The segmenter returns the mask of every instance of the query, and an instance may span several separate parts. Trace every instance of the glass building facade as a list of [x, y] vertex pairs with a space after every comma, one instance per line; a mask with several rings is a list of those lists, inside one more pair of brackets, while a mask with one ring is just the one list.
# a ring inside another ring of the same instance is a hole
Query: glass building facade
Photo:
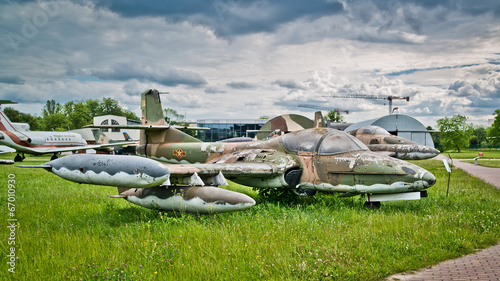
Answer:
[[257, 119], [229, 119], [223, 120], [208, 119], [204, 120], [197, 120], [197, 126], [200, 127], [210, 128], [210, 130], [201, 131], [201, 130], [197, 132], [197, 138], [205, 142], [212, 142], [238, 137], [255, 137], [256, 132], [246, 132], [253, 130], [258, 130], [269, 120]]

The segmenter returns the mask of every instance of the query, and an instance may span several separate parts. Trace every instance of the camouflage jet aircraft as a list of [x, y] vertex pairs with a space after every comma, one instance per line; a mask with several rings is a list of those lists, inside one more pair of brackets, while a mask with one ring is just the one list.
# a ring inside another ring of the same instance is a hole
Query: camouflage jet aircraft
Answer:
[[378, 126], [371, 125], [350, 131], [348, 133], [354, 136], [364, 143], [372, 151], [379, 152], [387, 154], [389, 156], [405, 160], [419, 160], [432, 158], [440, 154], [439, 150], [426, 146], [420, 144], [398, 136], [392, 135], [386, 130]]
[[[128, 128], [141, 129], [141, 143], [136, 152], [144, 157], [112, 155], [70, 155], [35, 167], [44, 168], [65, 179], [76, 182], [119, 187], [119, 197], [144, 207], [198, 213], [206, 213], [242, 210], [254, 205], [255, 201], [247, 195], [215, 187], [227, 184], [226, 179], [255, 188], [290, 188], [299, 195], [312, 195], [319, 191], [340, 193], [344, 196], [367, 195], [367, 205], [380, 206], [380, 201], [401, 200], [414, 200], [426, 196], [425, 190], [434, 184], [436, 179], [429, 171], [410, 163], [372, 152], [357, 139], [341, 131], [325, 128], [314, 128], [297, 131], [264, 141], [242, 142], [203, 142], [167, 124], [163, 116], [159, 92], [154, 89], [142, 93], [142, 125], [124, 126]], [[113, 126], [96, 126], [108, 128]]]

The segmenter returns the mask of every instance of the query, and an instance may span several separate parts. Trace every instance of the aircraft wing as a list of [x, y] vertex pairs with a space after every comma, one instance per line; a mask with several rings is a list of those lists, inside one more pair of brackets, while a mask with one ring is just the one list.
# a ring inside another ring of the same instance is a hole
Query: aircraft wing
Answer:
[[54, 147], [32, 148], [25, 148], [23, 149], [30, 152], [28, 153], [38, 154], [42, 154], [55, 153], [71, 151], [85, 150], [92, 149], [100, 149], [108, 147], [120, 146], [131, 145], [136, 144], [133, 142], [120, 142], [118, 143], [103, 144], [95, 145], [74, 146], [62, 147]]
[[277, 176], [285, 172], [273, 165], [265, 163], [224, 163], [222, 164], [163, 164], [169, 171], [171, 184], [202, 185], [227, 185], [226, 177], [230, 179], [233, 177], [243, 178], [265, 178]]
[[130, 129], [151, 130], [163, 130], [168, 129], [171, 127], [182, 130], [210, 130], [210, 128], [204, 127], [191, 127], [187, 126], [169, 125], [86, 125], [88, 126], [84, 126], [84, 128], [97, 128], [118, 129]]
[[162, 130], [170, 128], [170, 125], [86, 125], [88, 126], [84, 126], [84, 128], [96, 128], [121, 129], [133, 129], [152, 130]]
[[235, 178], [255, 180], [259, 181], [266, 178], [281, 177], [284, 172], [285, 167], [281, 168], [272, 164], [264, 163], [230, 163], [208, 164], [164, 164], [149, 158], [135, 156], [90, 154], [74, 154], [51, 161], [41, 165], [31, 166], [19, 166], [27, 168], [44, 168], [68, 180], [80, 183], [84, 183], [132, 188], [144, 188], [159, 185], [197, 186], [228, 185], [225, 176], [229, 179]]
[[0, 148], [0, 154], [7, 153], [17, 152], [16, 151], [16, 150], [7, 146], [5, 146], [1, 145]]
[[242, 174], [258, 176], [268, 176], [280, 173], [280, 171], [273, 165], [265, 163], [231, 163], [227, 164], [164, 164], [169, 170], [172, 175], [180, 175], [191, 174], [196, 173], [200, 175], [215, 175], [221, 172], [225, 175], [238, 175]]
[[416, 144], [371, 144], [367, 146], [371, 151], [383, 154], [384, 155], [404, 160], [419, 160], [432, 158], [438, 155], [441, 152], [438, 150], [427, 146]]

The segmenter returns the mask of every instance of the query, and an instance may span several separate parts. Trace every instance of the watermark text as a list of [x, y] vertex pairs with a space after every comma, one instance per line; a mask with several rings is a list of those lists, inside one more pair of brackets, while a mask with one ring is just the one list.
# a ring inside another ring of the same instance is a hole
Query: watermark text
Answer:
[[16, 182], [14, 174], [8, 174], [7, 189], [8, 195], [7, 206], [8, 210], [7, 227], [9, 230], [9, 234], [7, 238], [7, 243], [8, 253], [7, 257], [8, 271], [15, 274], [17, 256], [16, 251], [16, 228], [18, 225], [16, 215]]

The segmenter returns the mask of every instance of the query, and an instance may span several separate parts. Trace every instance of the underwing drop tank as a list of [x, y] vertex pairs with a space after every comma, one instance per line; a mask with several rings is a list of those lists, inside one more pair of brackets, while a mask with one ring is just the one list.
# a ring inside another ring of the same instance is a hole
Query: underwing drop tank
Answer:
[[204, 214], [228, 212], [239, 211], [247, 209], [255, 205], [255, 200], [244, 194], [224, 189], [211, 186], [193, 186], [191, 187], [159, 186], [141, 189], [136, 188], [130, 189], [119, 189], [120, 194], [112, 197], [117, 198], [123, 198], [132, 203], [146, 208], [189, 213], [197, 213]]
[[154, 160], [135, 156], [111, 155], [95, 155], [80, 154], [63, 157], [37, 166], [18, 166], [28, 168], [43, 168], [67, 180], [79, 183], [99, 185], [116, 186], [119, 190], [119, 195], [110, 197], [123, 198], [130, 202], [144, 207], [168, 211], [177, 211], [189, 213], [211, 213], [228, 212], [244, 210], [255, 205], [255, 200], [244, 194], [212, 186], [170, 186], [170, 170], [162, 164]]
[[79, 183], [113, 186], [143, 188], [150, 187], [162, 184], [169, 179], [170, 174], [168, 169], [160, 163], [150, 159], [132, 156], [108, 155], [76, 154], [56, 159], [39, 166], [20, 166], [20, 167], [43, 168], [67, 180]]

